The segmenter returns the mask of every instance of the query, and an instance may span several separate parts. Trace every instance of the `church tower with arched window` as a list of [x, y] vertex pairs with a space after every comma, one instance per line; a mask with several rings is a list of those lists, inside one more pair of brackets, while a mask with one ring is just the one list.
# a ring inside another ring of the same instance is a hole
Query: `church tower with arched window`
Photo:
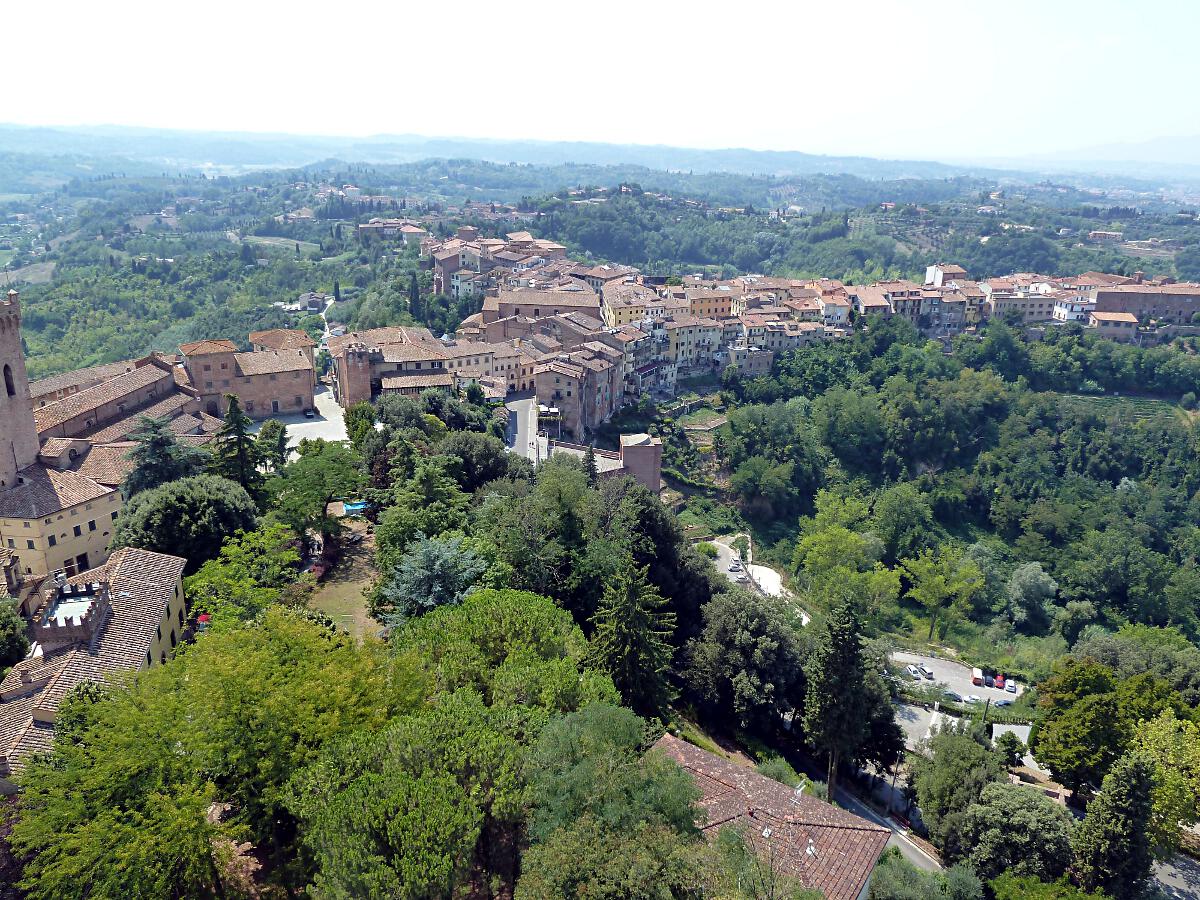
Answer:
[[17, 473], [36, 462], [39, 451], [39, 441], [33, 415], [29, 384], [26, 372], [20, 327], [20, 306], [18, 292], [10, 289], [6, 298], [0, 299], [0, 491], [9, 489], [17, 483]]

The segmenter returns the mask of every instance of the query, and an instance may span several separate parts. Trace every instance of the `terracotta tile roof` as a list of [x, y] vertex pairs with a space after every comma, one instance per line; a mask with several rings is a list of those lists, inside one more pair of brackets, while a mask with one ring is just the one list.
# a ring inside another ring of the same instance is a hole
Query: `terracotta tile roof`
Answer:
[[72, 371], [41, 379], [30, 383], [30, 392], [34, 399], [72, 387], [99, 382], [131, 370], [135, 367], [135, 359], [116, 362]]
[[448, 355], [444, 350], [421, 344], [406, 344], [385, 345], [382, 349], [383, 361], [391, 363], [401, 363], [427, 361], [439, 361], [449, 359]]
[[448, 373], [429, 373], [425, 374], [389, 375], [381, 378], [381, 386], [384, 391], [392, 390], [419, 389], [423, 390], [432, 387], [442, 387], [449, 388], [454, 386], [454, 376]]
[[138, 428], [142, 418], [171, 418], [180, 414], [185, 407], [197, 403], [191, 395], [173, 392], [149, 405], [129, 413], [119, 419], [91, 429], [83, 434], [96, 443], [108, 443], [122, 440]]
[[112, 490], [74, 472], [55, 469], [37, 464], [19, 472], [20, 482], [11, 488], [0, 493], [0, 518], [17, 519], [30, 519], [43, 518], [77, 505], [91, 501], [111, 493]]
[[307, 332], [296, 329], [271, 329], [269, 330], [253, 332], [249, 334], [250, 344], [276, 350], [295, 350], [316, 347], [317, 343]]
[[215, 340], [207, 339], [180, 345], [180, 352], [186, 356], [236, 352], [238, 348], [231, 340]]
[[119, 486], [134, 467], [134, 462], [128, 458], [129, 454], [136, 445], [131, 441], [93, 446], [82, 459], [71, 470], [99, 484], [114, 487]]
[[50, 429], [152, 385], [161, 380], [173, 380], [171, 373], [155, 365], [147, 365], [119, 375], [97, 385], [49, 404], [34, 411], [35, 424], [39, 432]]
[[360, 342], [370, 347], [382, 347], [392, 344], [414, 343], [429, 344], [436, 344], [437, 340], [426, 327], [404, 327], [396, 326], [371, 329], [358, 332], [348, 332], [329, 341], [330, 354], [337, 356], [349, 345]]
[[305, 354], [297, 350], [262, 350], [264, 351], [244, 352], [235, 353], [234, 357], [239, 375], [243, 377], [301, 371], [312, 371], [312, 366]]
[[[72, 585], [100, 582], [107, 586], [112, 612], [97, 638], [90, 645], [78, 644], [54, 649], [16, 664], [0, 683], [0, 714], [0, 753], [7, 753], [10, 763], [19, 769], [29, 754], [51, 749], [54, 726], [44, 719], [53, 717], [66, 694], [82, 680], [103, 681], [110, 673], [140, 669], [165, 617], [187, 561], [181, 558], [134, 548], [124, 548], [116, 552], [106, 564], [68, 579]], [[22, 674], [29, 676], [23, 686]]]
[[1112, 322], [1135, 323], [1139, 321], [1135, 314], [1127, 312], [1115, 312], [1097, 311], [1093, 310], [1090, 314], [1093, 319], [1102, 322]]
[[724, 826], [738, 827], [760, 855], [768, 858], [777, 870], [800, 881], [805, 887], [822, 891], [828, 900], [854, 900], [859, 896], [889, 838], [891, 831], [750, 770], [667, 734], [655, 744], [655, 749], [677, 762], [691, 776], [702, 795], [699, 804], [708, 817], [703, 829], [711, 838]]

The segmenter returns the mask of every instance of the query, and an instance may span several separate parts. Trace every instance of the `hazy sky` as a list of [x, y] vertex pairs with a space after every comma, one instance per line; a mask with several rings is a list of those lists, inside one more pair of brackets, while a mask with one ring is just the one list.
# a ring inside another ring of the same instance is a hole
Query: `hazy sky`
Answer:
[[1200, 8], [1196, 0], [932, 0], [843, 0], [760, 2], [582, 0], [326, 2], [123, 0], [54, 3], [13, 0], [5, 4], [3, 64], [8, 74], [0, 120], [29, 124], [114, 124], [195, 129], [354, 135], [389, 133], [738, 147], [877, 156], [939, 158], [1021, 155], [1200, 132], [1194, 53]]

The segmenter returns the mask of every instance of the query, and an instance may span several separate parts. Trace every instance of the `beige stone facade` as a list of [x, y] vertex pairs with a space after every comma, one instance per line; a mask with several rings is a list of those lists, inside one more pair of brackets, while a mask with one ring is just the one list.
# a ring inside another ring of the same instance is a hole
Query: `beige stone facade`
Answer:
[[206, 340], [180, 346], [189, 385], [199, 396], [204, 412], [220, 418], [227, 410], [226, 395], [237, 396], [244, 410], [251, 418], [263, 419], [281, 415], [298, 414], [314, 408], [315, 379], [310, 348], [256, 350], [248, 353], [237, 351], [236, 345], [227, 340]]

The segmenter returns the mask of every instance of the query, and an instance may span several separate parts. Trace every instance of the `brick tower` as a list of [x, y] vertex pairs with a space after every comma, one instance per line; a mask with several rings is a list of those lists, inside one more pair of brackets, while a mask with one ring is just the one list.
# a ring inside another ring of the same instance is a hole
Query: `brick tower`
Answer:
[[32, 404], [20, 333], [20, 305], [17, 291], [9, 290], [6, 298], [0, 300], [0, 492], [16, 485], [18, 472], [36, 462], [40, 446], [32, 411]]

